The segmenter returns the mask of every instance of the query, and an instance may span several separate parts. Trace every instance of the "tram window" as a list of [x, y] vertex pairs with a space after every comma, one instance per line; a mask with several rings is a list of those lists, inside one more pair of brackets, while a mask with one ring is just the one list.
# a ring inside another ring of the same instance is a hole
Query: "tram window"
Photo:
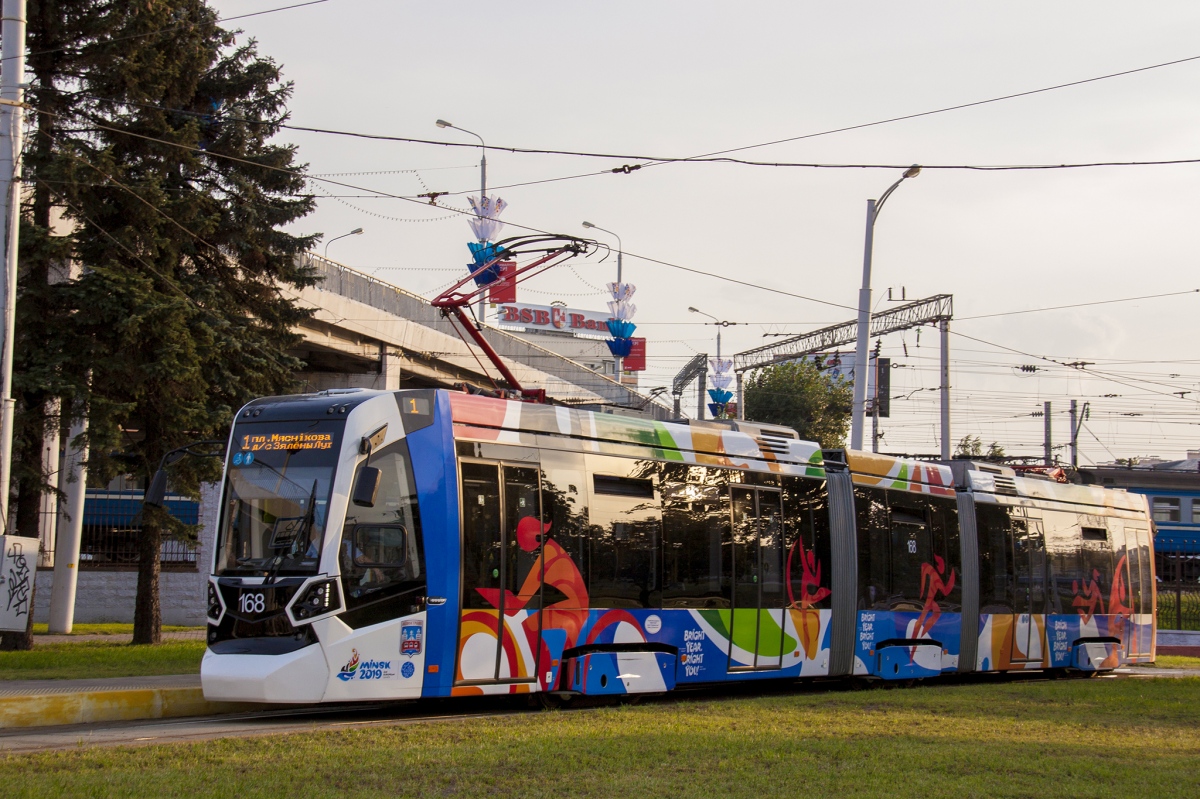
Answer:
[[725, 545], [730, 539], [730, 508], [728, 484], [733, 473], [729, 470], [681, 464], [662, 464], [660, 475], [663, 528], [663, 606], [671, 608], [726, 608], [730, 606], [730, 579], [729, 548]]
[[790, 564], [790, 585], [789, 602], [793, 607], [832, 608], [831, 584], [830, 533], [828, 498], [825, 482], [817, 480], [784, 476], [782, 480], [787, 553], [786, 563]]
[[888, 608], [895, 610], [920, 610], [922, 605], [921, 590], [921, 566], [932, 561], [931, 534], [927, 508], [921, 508], [922, 502], [899, 492], [889, 492], [890, 509], [892, 582]]
[[[660, 607], [662, 596], [658, 573], [661, 532], [661, 511], [653, 493], [649, 496], [597, 491], [594, 483], [589, 510], [590, 554], [588, 568], [588, 589], [593, 607]], [[593, 473], [626, 478], [624, 485], [641, 485], [652, 480], [658, 469], [656, 462], [587, 455], [588, 467]], [[612, 486], [609, 481], [601, 485]]]
[[[580, 575], [587, 573], [589, 546], [587, 523], [588, 510], [586, 473], [583, 455], [577, 453], [546, 450], [541, 453], [543, 520], [551, 524], [545, 535], [547, 539], [553, 539], [566, 553]], [[577, 604], [586, 609], [590, 603], [585, 592], [571, 592], [580, 600]], [[544, 593], [543, 605], [562, 603], [567, 597], [552, 599]], [[574, 606], [556, 604], [562, 609]], [[546, 586], [543, 590], [548, 592], [550, 587]]]
[[980, 612], [985, 613], [1011, 613], [1014, 609], [1014, 579], [1009, 527], [1010, 521], [1008, 510], [1003, 507], [982, 503], [977, 505], [977, 531], [979, 542], [980, 564]]
[[[1113, 554], [1107, 530], [1097, 524], [1081, 526], [1082, 539], [1081, 556], [1083, 570], [1082, 581], [1078, 590], [1072, 592], [1091, 598], [1092, 592], [1097, 591], [1103, 596], [1107, 596], [1111, 590], [1113, 571]], [[1103, 523], [1102, 519], [1095, 517], [1088, 517], [1096, 522]], [[1101, 607], [1091, 612], [1103, 613], [1105, 608]]]
[[[953, 576], [953, 585], [949, 590], [935, 598], [943, 610], [955, 612], [961, 610], [962, 592], [961, 548], [957, 508], [954, 500], [929, 499], [929, 510], [932, 529], [933, 553], [942, 559], [942, 570], [938, 575], [944, 587], [949, 586]], [[930, 564], [936, 571], [937, 563], [935, 559]]]
[[1076, 513], [1045, 510], [1043, 516], [1046, 552], [1049, 556], [1052, 576], [1055, 584], [1057, 597], [1055, 607], [1061, 612], [1070, 613], [1074, 612], [1073, 600], [1083, 573], [1080, 557], [1081, 533]]
[[[1109, 604], [1107, 609], [1109, 613], [1137, 612], [1140, 575], [1135, 564], [1131, 564], [1131, 558], [1136, 558], [1136, 552], [1135, 539], [1131, 536], [1127, 539], [1129, 532], [1125, 528], [1122, 520], [1110, 517], [1107, 521], [1113, 544], [1113, 554], [1112, 558], [1117, 577], [1110, 588], [1111, 594], [1108, 599]], [[1123, 595], [1118, 584], [1126, 586]]]
[[368, 508], [352, 506], [345, 525], [338, 559], [348, 611], [342, 619], [355, 628], [383, 621], [416, 611], [416, 598], [423, 592], [424, 582], [421, 553], [420, 519], [406, 442], [400, 441], [377, 452], [370, 459], [370, 465], [381, 470], [381, 478], [375, 506]]
[[860, 590], [859, 607], [867, 609], [875, 608], [888, 609], [891, 590], [890, 563], [890, 533], [888, 522], [887, 494], [884, 490], [856, 487], [854, 491], [855, 499], [858, 556], [859, 564], [858, 582]]
[[496, 464], [463, 463], [461, 469], [461, 491], [463, 540], [462, 544], [463, 600], [464, 608], [493, 608], [479, 589], [498, 591], [500, 584], [501, 511], [500, 504], [499, 469]]
[[594, 489], [596, 493], [631, 497], [654, 498], [654, 485], [652, 479], [640, 478], [635, 478], [596, 474], [594, 478]]
[[[1143, 614], [1153, 613], [1153, 584], [1148, 531], [1141, 528], [1135, 529], [1127, 528], [1127, 540], [1132, 552], [1136, 546], [1138, 570], [1140, 578], [1140, 600], [1138, 611]], [[1131, 560], [1131, 572], [1134, 564]]]

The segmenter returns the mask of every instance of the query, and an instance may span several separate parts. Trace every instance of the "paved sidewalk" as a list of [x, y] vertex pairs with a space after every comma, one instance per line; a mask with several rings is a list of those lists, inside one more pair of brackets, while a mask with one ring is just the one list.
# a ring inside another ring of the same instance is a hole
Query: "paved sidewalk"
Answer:
[[0, 728], [51, 726], [121, 720], [169, 718], [227, 713], [256, 709], [261, 706], [242, 703], [211, 702], [204, 699], [199, 675], [169, 675], [85, 680], [21, 680], [0, 682]]

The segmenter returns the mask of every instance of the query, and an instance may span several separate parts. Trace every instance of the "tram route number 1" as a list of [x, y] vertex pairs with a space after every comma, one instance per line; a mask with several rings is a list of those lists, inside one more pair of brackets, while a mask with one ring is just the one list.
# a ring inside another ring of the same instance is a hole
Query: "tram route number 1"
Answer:
[[262, 593], [242, 593], [239, 598], [239, 610], [243, 613], [262, 613], [265, 609], [265, 595]]

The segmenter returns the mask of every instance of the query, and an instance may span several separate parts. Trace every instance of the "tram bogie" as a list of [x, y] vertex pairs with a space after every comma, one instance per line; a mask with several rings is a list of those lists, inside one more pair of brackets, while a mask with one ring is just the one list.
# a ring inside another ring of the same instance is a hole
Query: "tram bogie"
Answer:
[[995, 464], [923, 462], [856, 452], [825, 453], [786, 429], [730, 422], [670, 423], [431, 390], [389, 392], [351, 390], [254, 401], [240, 411], [231, 433], [209, 594], [209, 647], [201, 666], [205, 695], [218, 700], [309, 703], [517, 693], [594, 696], [658, 693], [685, 686], [767, 679], [846, 677], [906, 681], [974, 671], [1103, 670], [1154, 658], [1154, 580], [1150, 516], [1143, 496], [1020, 476]]

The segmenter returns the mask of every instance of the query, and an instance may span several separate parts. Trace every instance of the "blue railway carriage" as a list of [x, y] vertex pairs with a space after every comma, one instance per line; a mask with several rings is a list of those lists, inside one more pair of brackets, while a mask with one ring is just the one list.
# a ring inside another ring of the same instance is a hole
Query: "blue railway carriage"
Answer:
[[208, 591], [208, 647], [200, 671], [208, 699], [304, 703], [545, 692], [566, 696], [662, 692], [685, 686], [748, 680], [858, 675], [889, 680], [933, 677], [944, 673], [1038, 669], [1102, 670], [1154, 658], [1154, 601], [1152, 531], [1144, 496], [1015, 476], [1010, 469], [968, 462], [928, 463], [855, 452], [824, 452], [784, 428], [735, 422], [670, 423], [431, 390], [388, 392], [354, 390], [256, 400], [238, 412], [228, 449], [218, 539]]

